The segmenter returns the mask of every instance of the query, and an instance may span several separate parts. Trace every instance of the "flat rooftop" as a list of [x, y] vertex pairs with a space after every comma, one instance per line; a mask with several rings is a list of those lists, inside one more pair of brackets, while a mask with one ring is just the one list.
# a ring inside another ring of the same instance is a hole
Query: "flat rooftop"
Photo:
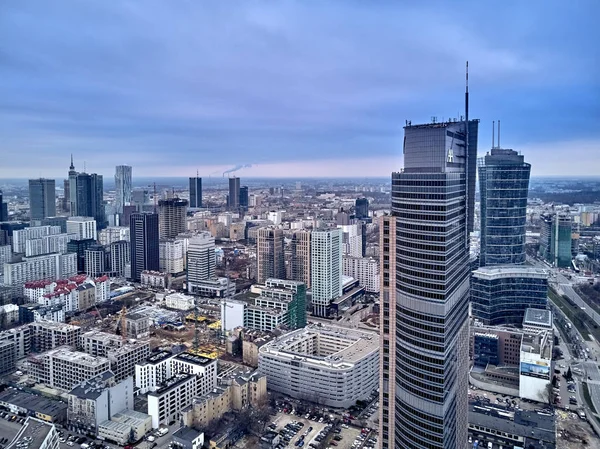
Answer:
[[523, 321], [523, 325], [533, 325], [546, 327], [548, 328], [552, 328], [552, 314], [550, 310], [529, 308], [525, 312], [524, 320]]
[[173, 437], [175, 437], [188, 442], [192, 442], [202, 434], [201, 432], [189, 427], [185, 426], [179, 429], [173, 433]]
[[214, 362], [214, 359], [211, 359], [186, 352], [178, 353], [173, 359], [183, 361], [185, 362], [203, 366], [209, 365], [210, 363]]
[[525, 278], [548, 279], [549, 275], [548, 271], [544, 269], [535, 267], [518, 265], [508, 265], [506, 266], [501, 266], [481, 267], [473, 272], [473, 276], [482, 279], [491, 280], [503, 278]]
[[155, 391], [148, 393], [148, 396], [159, 396], [176, 387], [182, 384], [187, 381], [195, 375], [187, 373], [180, 373], [164, 381], [160, 387]]
[[30, 417], [28, 417], [25, 423], [19, 432], [13, 440], [7, 447], [7, 449], [34, 449], [41, 448], [47, 437], [54, 427], [52, 424]]
[[167, 359], [172, 356], [174, 354], [168, 351], [157, 351], [159, 352], [152, 353], [146, 360], [143, 364], [157, 364]]
[[56, 416], [66, 412], [67, 406], [65, 403], [58, 401], [12, 389], [7, 389], [0, 393], [0, 402], [10, 404], [50, 416]]

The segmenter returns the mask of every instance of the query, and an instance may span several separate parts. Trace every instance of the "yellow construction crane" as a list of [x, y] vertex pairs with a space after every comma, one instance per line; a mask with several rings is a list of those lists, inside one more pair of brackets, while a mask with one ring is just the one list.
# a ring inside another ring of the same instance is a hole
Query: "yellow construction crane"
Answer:
[[117, 320], [116, 333], [121, 335], [122, 339], [125, 339], [127, 335], [126, 328], [126, 323], [125, 316], [127, 312], [127, 310], [126, 306], [123, 306], [119, 314], [119, 316]]

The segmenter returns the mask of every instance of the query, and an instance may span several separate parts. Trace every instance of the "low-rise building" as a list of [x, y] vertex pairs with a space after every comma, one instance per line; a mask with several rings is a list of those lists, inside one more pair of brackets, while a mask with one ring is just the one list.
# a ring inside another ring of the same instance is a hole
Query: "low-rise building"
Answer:
[[7, 449], [35, 448], [36, 449], [60, 449], [59, 437], [57, 429], [54, 425], [32, 417], [28, 417], [19, 431], [10, 444], [8, 444]]
[[259, 373], [266, 376], [269, 389], [300, 399], [305, 399], [334, 407], [347, 408], [358, 400], [368, 398], [377, 387], [379, 367], [379, 336], [374, 333], [332, 326], [321, 326], [309, 325], [305, 328], [290, 332], [262, 346], [259, 350]]
[[67, 404], [61, 401], [53, 400], [14, 389], [7, 389], [0, 393], [0, 406], [4, 407], [12, 413], [33, 416], [44, 421], [64, 425], [67, 421]]
[[60, 347], [32, 357], [29, 359], [29, 376], [35, 381], [57, 389], [70, 390], [76, 385], [89, 380], [109, 370], [110, 366], [108, 359], [101, 357], [94, 357], [82, 352], [77, 352], [65, 347]]
[[165, 296], [165, 306], [168, 308], [185, 311], [192, 310], [195, 306], [195, 300], [193, 296], [186, 295], [181, 293], [173, 293]]
[[167, 273], [145, 270], [141, 274], [141, 285], [154, 288], [159, 288], [166, 289], [168, 284], [169, 278], [169, 274]]
[[138, 313], [129, 313], [125, 315], [126, 334], [127, 338], [139, 339], [148, 337], [150, 332], [149, 323], [149, 318], [145, 316]]
[[173, 447], [176, 449], [201, 449], [204, 444], [204, 433], [189, 427], [184, 426], [179, 429], [173, 433], [172, 442], [173, 440]]
[[127, 443], [139, 441], [152, 429], [152, 419], [149, 415], [136, 411], [127, 409], [113, 415], [110, 420], [105, 421], [99, 424], [98, 429], [98, 435], [109, 441], [122, 445], [126, 445]]

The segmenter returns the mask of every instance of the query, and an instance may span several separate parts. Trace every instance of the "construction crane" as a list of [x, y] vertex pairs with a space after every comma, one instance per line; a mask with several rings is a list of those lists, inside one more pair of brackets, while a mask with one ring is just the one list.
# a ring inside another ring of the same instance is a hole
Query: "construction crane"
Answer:
[[116, 333], [117, 335], [121, 335], [122, 339], [125, 339], [127, 334], [126, 329], [126, 321], [125, 317], [127, 310], [126, 306], [123, 306], [119, 314], [117, 321]]

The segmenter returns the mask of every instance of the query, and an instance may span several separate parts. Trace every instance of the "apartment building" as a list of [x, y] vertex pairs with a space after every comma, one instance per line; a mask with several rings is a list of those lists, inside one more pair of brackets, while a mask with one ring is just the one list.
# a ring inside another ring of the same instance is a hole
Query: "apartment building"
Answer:
[[13, 342], [14, 346], [15, 356], [17, 360], [26, 357], [31, 351], [31, 330], [29, 324], [15, 328], [0, 332], [0, 343], [9, 342]]
[[73, 325], [49, 321], [40, 321], [29, 324], [31, 344], [31, 350], [35, 352], [44, 352], [56, 348], [60, 346], [77, 347], [81, 333], [81, 328]]
[[157, 390], [153, 391], [148, 394], [148, 414], [152, 416], [152, 427], [156, 429], [161, 425], [169, 425], [171, 422], [180, 420], [181, 411], [187, 407], [192, 403], [193, 398], [200, 396], [204, 393], [199, 389], [198, 376], [188, 373], [182, 373], [174, 376], [164, 382]]
[[379, 264], [377, 260], [373, 258], [354, 257], [350, 256], [343, 256], [343, 273], [345, 276], [349, 276], [359, 281], [359, 285], [365, 288], [365, 291], [373, 293], [379, 293], [380, 289], [380, 277]]

